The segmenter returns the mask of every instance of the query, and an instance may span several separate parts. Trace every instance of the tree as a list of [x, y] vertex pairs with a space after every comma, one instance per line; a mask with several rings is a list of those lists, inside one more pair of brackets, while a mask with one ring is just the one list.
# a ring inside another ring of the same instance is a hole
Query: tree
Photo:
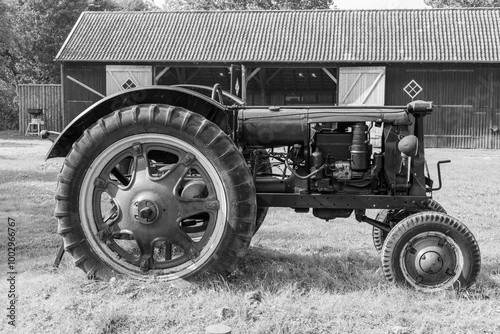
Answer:
[[304, 9], [330, 9], [334, 7], [333, 0], [306, 0], [304, 1], [296, 0], [219, 0], [165, 0], [164, 2], [163, 9], [168, 10], [285, 10], [289, 9], [293, 10]]
[[7, 3], [2, 0], [0, 2], [0, 80], [7, 82], [12, 82], [13, 86], [15, 87], [16, 72], [15, 67], [16, 54], [18, 53], [19, 44], [18, 43], [18, 37], [12, 28], [14, 21], [14, 17], [12, 7]]
[[19, 52], [19, 46], [18, 37], [12, 27], [15, 20], [12, 6], [4, 1], [0, 0], [0, 129], [4, 129], [15, 128], [17, 124], [17, 110], [15, 101], [17, 82], [17, 72], [16, 63]]
[[69, 0], [55, 1], [33, 0], [18, 0], [17, 5], [17, 18], [15, 28], [22, 39], [22, 56], [17, 64], [20, 74], [20, 83], [56, 83], [60, 81], [59, 75], [59, 65], [53, 61], [54, 58], [82, 11], [87, 10], [87, 0]]
[[61, 47], [78, 18], [83, 11], [104, 11], [121, 10], [140, 11], [158, 9], [151, 0], [60, 0], [56, 1], [44, 0], [0, 0], [0, 129], [17, 125], [16, 87], [19, 83], [60, 83], [60, 68], [58, 63], [54, 62], [54, 58]]
[[53, 61], [59, 50], [79, 17], [83, 11], [110, 11], [121, 10], [140, 11], [156, 9], [155, 5], [149, 0], [61, 0], [57, 1], [37, 0], [17, 0], [17, 12], [16, 29], [21, 37], [24, 47], [22, 51], [23, 56], [18, 63], [21, 75], [20, 79], [22, 83], [56, 83], [60, 81], [60, 71], [59, 64]]
[[114, 0], [114, 3], [116, 7], [116, 10], [131, 11], [149, 11], [156, 10], [160, 9], [154, 4], [154, 2], [146, 0]]
[[425, 0], [426, 4], [435, 8], [451, 8], [472, 7], [500, 7], [500, 0]]
[[96, 11], [146, 11], [157, 10], [159, 9], [152, 0], [91, 0], [89, 3], [89, 10]]

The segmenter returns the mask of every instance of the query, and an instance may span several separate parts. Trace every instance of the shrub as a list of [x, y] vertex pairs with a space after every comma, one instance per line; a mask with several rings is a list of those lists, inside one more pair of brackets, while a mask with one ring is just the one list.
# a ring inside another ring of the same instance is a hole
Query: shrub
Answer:
[[0, 130], [13, 129], [18, 129], [19, 124], [18, 111], [17, 95], [15, 90], [9, 88], [2, 85], [0, 85]]

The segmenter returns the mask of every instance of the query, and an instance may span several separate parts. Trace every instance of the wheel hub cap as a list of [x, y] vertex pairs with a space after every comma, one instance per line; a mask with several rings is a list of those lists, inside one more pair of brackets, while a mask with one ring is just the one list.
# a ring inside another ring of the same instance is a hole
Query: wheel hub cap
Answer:
[[406, 281], [418, 288], [426, 288], [439, 289], [448, 287], [453, 285], [462, 269], [462, 256], [458, 245], [449, 237], [443, 233], [431, 231], [418, 234], [407, 242], [405, 250], [401, 253], [400, 262], [403, 274], [406, 278]]
[[432, 251], [424, 253], [421, 257], [420, 256], [419, 263], [420, 267], [422, 271], [429, 274], [433, 274], [438, 272], [442, 269], [443, 265], [443, 261], [441, 257], [437, 252]]

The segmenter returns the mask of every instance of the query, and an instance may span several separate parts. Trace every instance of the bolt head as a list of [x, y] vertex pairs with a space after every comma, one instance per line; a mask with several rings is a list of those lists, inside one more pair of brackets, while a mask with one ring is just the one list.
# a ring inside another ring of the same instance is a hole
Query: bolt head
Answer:
[[143, 271], [147, 271], [149, 268], [149, 259], [145, 259], [141, 261], [140, 265], [140, 269]]
[[151, 209], [152, 208], [147, 207], [145, 208], [143, 208], [140, 212], [140, 217], [146, 219], [150, 217], [153, 212]]

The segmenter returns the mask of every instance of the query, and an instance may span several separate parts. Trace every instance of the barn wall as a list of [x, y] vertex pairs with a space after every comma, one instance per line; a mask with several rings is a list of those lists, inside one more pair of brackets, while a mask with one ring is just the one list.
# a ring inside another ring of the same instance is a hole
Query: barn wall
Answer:
[[290, 93], [292, 92], [269, 92], [264, 96], [259, 92], [251, 91], [247, 93], [247, 105], [253, 105], [257, 106], [266, 105], [306, 105], [304, 106], [313, 105], [335, 105], [335, 91], [327, 92], [321, 91], [313, 92], [307, 91]]
[[43, 114], [42, 118], [45, 123], [43, 127], [45, 129], [53, 131], [61, 131], [63, 128], [61, 91], [61, 85], [57, 84], [51, 85], [18, 85], [19, 111], [19, 129], [20, 133], [25, 133], [26, 130], [31, 118], [27, 111], [29, 109], [43, 109]]
[[[415, 99], [434, 101], [436, 107], [432, 115], [425, 118], [426, 145], [430, 147], [475, 148], [500, 148], [500, 78], [500, 65], [420, 64], [387, 64], [386, 69], [385, 105], [404, 105], [412, 100], [402, 89], [413, 79], [424, 89]], [[303, 86], [298, 72], [302, 73], [309, 78], [315, 69], [289, 69], [273, 77], [264, 94], [254, 78], [249, 82], [247, 101], [248, 105], [283, 105], [296, 103], [295, 94], [301, 104], [306, 105], [322, 104], [328, 105], [337, 103], [336, 86], [328, 79], [318, 76], [321, 86], [316, 87], [313, 79]], [[102, 97], [68, 79], [68, 75], [93, 89], [102, 95], [106, 95], [106, 64], [78, 63], [67, 63], [64, 67], [63, 85], [65, 106], [62, 125], [66, 125], [81, 112]], [[215, 71], [211, 68], [191, 68], [170, 70], [159, 84], [177, 84], [181, 78], [191, 78], [189, 83], [209, 85], [220, 81], [228, 91], [229, 82], [228, 69], [222, 66]], [[267, 69], [267, 75], [276, 69]], [[294, 80], [288, 77], [292, 72]]]
[[485, 148], [496, 149], [500, 148], [500, 133], [498, 129], [500, 122], [500, 67], [496, 66], [460, 65], [410, 65], [387, 66], [386, 76], [386, 105], [404, 105], [412, 100], [403, 89], [411, 80], [415, 80], [422, 88], [421, 93], [416, 96], [414, 100], [424, 100], [433, 101], [436, 107], [431, 115], [425, 118], [426, 147], [472, 148]]
[[64, 111], [64, 121], [65, 125], [69, 124], [74, 118], [87, 108], [102, 98], [102, 97], [69, 79], [68, 76], [73, 78], [103, 95], [106, 95], [106, 74], [105, 65], [95, 64], [65, 63], [63, 71]]

